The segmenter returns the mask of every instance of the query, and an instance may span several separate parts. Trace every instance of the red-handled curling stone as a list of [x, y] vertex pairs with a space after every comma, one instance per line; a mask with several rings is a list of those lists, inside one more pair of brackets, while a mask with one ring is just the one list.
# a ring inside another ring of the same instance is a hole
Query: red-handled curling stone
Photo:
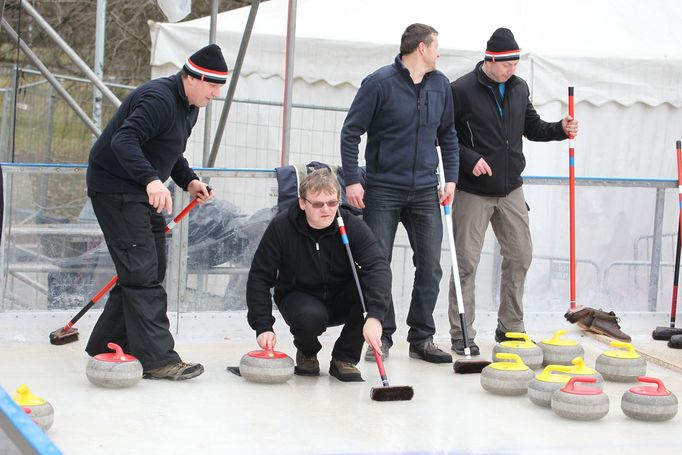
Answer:
[[626, 415], [634, 419], [649, 421], [663, 421], [672, 419], [677, 413], [678, 409], [678, 401], [676, 396], [666, 388], [660, 379], [643, 376], [639, 376], [637, 381], [653, 384], [656, 386], [636, 386], [631, 388], [624, 393], [621, 400], [621, 408]]
[[586, 421], [599, 419], [608, 414], [609, 408], [609, 398], [603, 391], [593, 386], [588, 386], [578, 385], [575, 383], [596, 383], [597, 379], [593, 377], [585, 377], [577, 376], [571, 378], [564, 387], [554, 392], [551, 401], [551, 407], [555, 414], [568, 419]]
[[95, 385], [107, 388], [124, 388], [131, 387], [137, 383], [142, 377], [143, 371], [141, 364], [137, 358], [129, 354], [124, 353], [122, 349], [119, 345], [110, 342], [106, 346], [115, 352], [97, 354], [89, 360], [86, 369], [86, 375], [89, 381]]
[[272, 350], [255, 350], [247, 353], [241, 358], [239, 371], [242, 377], [252, 382], [274, 384], [283, 383], [290, 379], [294, 373], [294, 363], [293, 359], [284, 353]]

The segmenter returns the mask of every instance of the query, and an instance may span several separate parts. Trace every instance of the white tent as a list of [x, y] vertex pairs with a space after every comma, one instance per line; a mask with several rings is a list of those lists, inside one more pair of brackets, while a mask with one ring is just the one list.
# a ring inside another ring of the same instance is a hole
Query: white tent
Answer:
[[[363, 78], [378, 67], [391, 63], [398, 51], [401, 33], [409, 23], [424, 22], [439, 30], [440, 53], [439, 68], [452, 80], [471, 70], [480, 59], [489, 35], [499, 26], [512, 29], [524, 53], [517, 74], [529, 82], [535, 107], [546, 120], [557, 120], [566, 114], [567, 85], [576, 86], [576, 114], [582, 125], [576, 144], [576, 172], [577, 176], [676, 179], [674, 144], [682, 135], [682, 36], [677, 29], [682, 22], [682, 3], [674, 0], [575, 0], [569, 3], [540, 0], [469, 2], [446, 0], [298, 0], [297, 14], [293, 103], [347, 108]], [[638, 238], [652, 233], [654, 196], [653, 189], [578, 189], [578, 257], [595, 263], [597, 272], [589, 283], [599, 294], [609, 266], [617, 260], [642, 259], [634, 256], [633, 247]], [[237, 90], [237, 98], [281, 103], [285, 65], [285, 41], [288, 1], [272, 0], [261, 3]], [[281, 113], [259, 113], [259, 120], [244, 120], [246, 114], [232, 111], [217, 166], [273, 167], [279, 164]], [[565, 188], [528, 189], [536, 254], [554, 257], [567, 256], [567, 198]], [[186, 58], [208, 39], [209, 17], [177, 24], [152, 24], [152, 76], [176, 72]], [[291, 162], [318, 160], [339, 163], [338, 136], [343, 112], [329, 120], [320, 110], [295, 115]], [[562, 176], [567, 175], [567, 143], [539, 144], [526, 143], [527, 175]], [[218, 14], [217, 40], [232, 67], [248, 15], [249, 7]], [[668, 190], [664, 232], [676, 231], [675, 194]], [[538, 278], [540, 293], [555, 285], [550, 270]], [[199, 165], [200, 152], [192, 152], [193, 162]], [[625, 300], [642, 298], [623, 291]], [[668, 296], [665, 282], [660, 296]], [[203, 137], [199, 127], [194, 139]], [[663, 259], [670, 261], [667, 249]]]

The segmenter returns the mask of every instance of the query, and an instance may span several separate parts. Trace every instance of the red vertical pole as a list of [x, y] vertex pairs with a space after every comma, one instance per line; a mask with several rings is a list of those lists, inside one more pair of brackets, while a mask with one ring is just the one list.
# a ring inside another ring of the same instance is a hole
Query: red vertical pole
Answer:
[[671, 311], [670, 327], [675, 327], [675, 323], [677, 306], [677, 295], [678, 291], [677, 287], [678, 283], [679, 275], [680, 245], [682, 233], [682, 141], [678, 140], [676, 143], [677, 158], [678, 180], [679, 206], [680, 213], [679, 216], [678, 243], [675, 265], [674, 284]]
[[[572, 135], [569, 135], [569, 189], [570, 247], [570, 310], [576, 309], [576, 264], [575, 241], [575, 167], [574, 144], [574, 139]], [[570, 117], [574, 119], [574, 87], [570, 86], [568, 89], [568, 112]], [[682, 192], [680, 198], [682, 199]]]

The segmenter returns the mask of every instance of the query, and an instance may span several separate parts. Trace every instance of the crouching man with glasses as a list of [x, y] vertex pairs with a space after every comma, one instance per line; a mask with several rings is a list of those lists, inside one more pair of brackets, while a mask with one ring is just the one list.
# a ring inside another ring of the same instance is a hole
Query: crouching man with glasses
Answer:
[[[340, 188], [335, 176], [327, 169], [320, 169], [309, 174], [300, 184], [298, 203], [275, 217], [267, 228], [255, 253], [248, 278], [246, 296], [248, 309], [247, 320], [256, 333], [258, 346], [269, 351], [275, 347], [276, 338], [273, 328], [272, 303], [273, 299], [292, 334], [297, 349], [295, 374], [306, 376], [319, 376], [320, 368], [317, 356], [322, 347], [318, 338], [328, 327], [344, 325], [332, 349], [329, 373], [341, 381], [348, 382], [364, 381], [356, 366], [361, 356], [363, 340], [380, 353], [382, 322], [388, 306], [391, 289], [391, 273], [389, 265], [372, 232], [362, 219], [339, 205]], [[365, 318], [348, 256], [340, 235], [336, 219], [339, 215], [343, 218], [368, 313]]]

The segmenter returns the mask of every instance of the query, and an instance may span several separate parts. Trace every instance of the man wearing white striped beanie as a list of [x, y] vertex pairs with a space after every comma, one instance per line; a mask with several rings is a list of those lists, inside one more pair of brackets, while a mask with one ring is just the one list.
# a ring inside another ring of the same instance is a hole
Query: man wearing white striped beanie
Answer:
[[[522, 173], [526, 163], [523, 153], [523, 136], [532, 141], [557, 141], [576, 136], [578, 132], [578, 122], [569, 116], [557, 122], [546, 122], [540, 118], [529, 98], [530, 92], [526, 82], [515, 74], [521, 52], [512, 32], [506, 28], [498, 28], [488, 40], [483, 61], [479, 62], [473, 71], [461, 77], [451, 84], [455, 110], [455, 122], [460, 148], [460, 163], [458, 184], [453, 206], [453, 227], [460, 276], [453, 278], [461, 280], [462, 302], [458, 302], [453, 280], [451, 278], [449, 298], [449, 315], [452, 350], [459, 355], [464, 354], [464, 337], [466, 332], [472, 355], [478, 355], [480, 350], [474, 341], [476, 333], [473, 326], [475, 311], [475, 278], [487, 228], [490, 224], [501, 247], [500, 300], [495, 338], [496, 342], [507, 341], [506, 332], [524, 332], [523, 293], [526, 275], [532, 259], [532, 246], [528, 212], [529, 208], [524, 198]], [[463, 304], [466, 318], [464, 331], [459, 315], [459, 304]]]
[[127, 96], [91, 149], [86, 177], [88, 194], [118, 275], [118, 282], [110, 292], [105, 307], [92, 332], [85, 351], [92, 356], [108, 351], [107, 344], [113, 341], [141, 362], [145, 378], [178, 381], [197, 377], [205, 371], [201, 363], [185, 363], [176, 351], [167, 316], [167, 296], [163, 286], [166, 269], [165, 222], [162, 212], [173, 213], [171, 193], [164, 184], [169, 178], [202, 204], [212, 198], [213, 194], [192, 169], [183, 155], [189, 135], [198, 118], [199, 110], [219, 95], [228, 75], [228, 69], [219, 46], [211, 44], [192, 54], [179, 73], [145, 82]]

